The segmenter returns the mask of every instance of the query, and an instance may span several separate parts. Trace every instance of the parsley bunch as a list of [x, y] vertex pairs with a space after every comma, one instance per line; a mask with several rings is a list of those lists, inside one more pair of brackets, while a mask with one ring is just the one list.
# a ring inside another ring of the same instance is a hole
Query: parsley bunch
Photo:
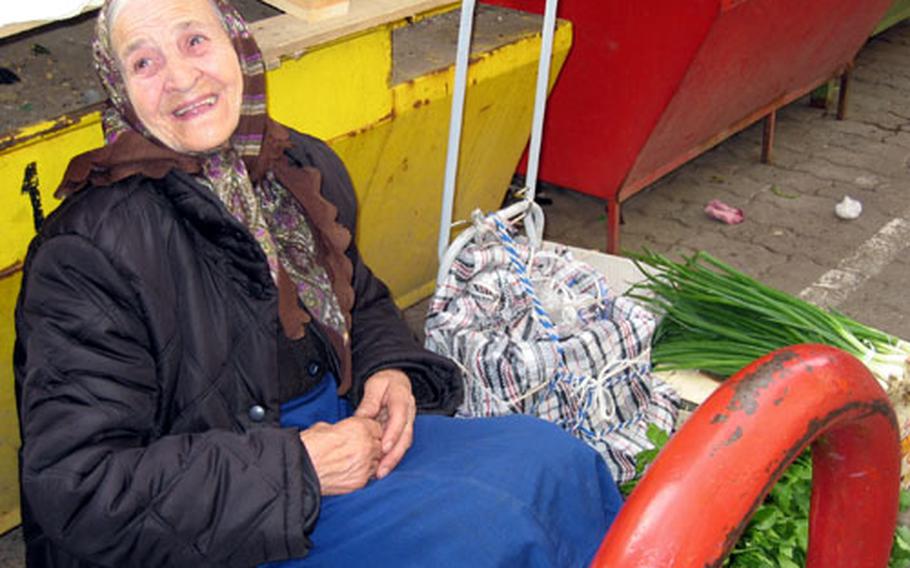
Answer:
[[[756, 512], [739, 541], [731, 552], [724, 565], [730, 568], [798, 568], [805, 566], [808, 541], [808, 522], [811, 491], [812, 466], [810, 452], [806, 451], [787, 469]], [[637, 477], [619, 487], [624, 495], [629, 495], [643, 474], [669, 439], [670, 435], [652, 424], [648, 426], [647, 436], [655, 448], [638, 453], [636, 459]], [[910, 568], [910, 528], [899, 523], [896, 531], [888, 568]], [[900, 511], [910, 509], [910, 492], [902, 489], [900, 495]]]

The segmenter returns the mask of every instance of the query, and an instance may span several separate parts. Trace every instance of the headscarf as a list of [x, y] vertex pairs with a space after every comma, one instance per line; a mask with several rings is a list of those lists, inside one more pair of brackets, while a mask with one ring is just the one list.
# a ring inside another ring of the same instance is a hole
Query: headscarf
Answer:
[[297, 298], [325, 327], [342, 363], [340, 392], [350, 386], [350, 351], [348, 341], [353, 292], [351, 285], [352, 265], [344, 253], [352, 238], [349, 232], [334, 220], [338, 211], [319, 194], [320, 173], [313, 168], [292, 168], [283, 153], [291, 144], [287, 129], [270, 118], [266, 110], [265, 64], [261, 52], [241, 15], [225, 0], [211, 0], [236, 51], [243, 76], [243, 93], [240, 121], [227, 146], [206, 154], [182, 154], [165, 146], [141, 123], [127, 96], [126, 86], [110, 43], [109, 6], [112, 0], [106, 1], [99, 14], [93, 48], [96, 69], [110, 101], [103, 115], [106, 147], [75, 157], [57, 194], [68, 195], [90, 184], [109, 185], [138, 173], [159, 179], [175, 168], [191, 174], [214, 193], [234, 217], [248, 229], [265, 254], [272, 278], [278, 287], [280, 320], [287, 336], [301, 337], [309, 317], [297, 304]]

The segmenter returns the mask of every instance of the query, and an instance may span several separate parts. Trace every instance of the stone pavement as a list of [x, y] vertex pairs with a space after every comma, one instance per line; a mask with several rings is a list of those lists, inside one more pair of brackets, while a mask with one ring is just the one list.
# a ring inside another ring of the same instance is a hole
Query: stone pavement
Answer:
[[[773, 286], [837, 307], [859, 320], [905, 338], [910, 338], [910, 311], [904, 290], [910, 271], [906, 250], [910, 239], [910, 22], [905, 22], [870, 41], [858, 57], [847, 120], [838, 121], [830, 114], [799, 101], [779, 111], [773, 166], [759, 163], [761, 134], [760, 124], [737, 135], [630, 199], [624, 206], [623, 248], [634, 251], [643, 247], [674, 255], [703, 249]], [[568, 191], [549, 191], [553, 204], [546, 208], [548, 239], [587, 248], [603, 248], [606, 231], [601, 200]], [[703, 206], [715, 197], [745, 210], [746, 222], [728, 227], [705, 217]], [[23, 566], [20, 532], [15, 531], [0, 540], [0, 568]], [[846, 194], [862, 201], [865, 210], [859, 219], [849, 222], [836, 219], [832, 208]], [[405, 311], [409, 322], [419, 330], [426, 302]]]

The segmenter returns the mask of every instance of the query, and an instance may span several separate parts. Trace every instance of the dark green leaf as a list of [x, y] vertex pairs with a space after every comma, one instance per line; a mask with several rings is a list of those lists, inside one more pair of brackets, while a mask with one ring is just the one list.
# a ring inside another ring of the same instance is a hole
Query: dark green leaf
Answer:
[[754, 530], [765, 531], [769, 529], [777, 522], [780, 515], [779, 509], [768, 507], [761, 507], [754, 515], [751, 522], [754, 526]]

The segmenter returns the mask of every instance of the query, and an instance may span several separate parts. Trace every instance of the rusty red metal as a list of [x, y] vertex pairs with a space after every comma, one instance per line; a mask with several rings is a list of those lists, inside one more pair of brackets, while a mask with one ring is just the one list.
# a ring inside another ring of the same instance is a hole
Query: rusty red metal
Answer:
[[729, 380], [701, 406], [670, 441], [630, 497], [603, 542], [592, 566], [599, 568], [654, 568], [720, 566], [745, 528], [751, 516], [788, 465], [811, 443], [813, 451], [813, 482], [807, 567], [812, 568], [882, 568], [887, 566], [898, 512], [900, 458], [899, 439], [895, 415], [885, 392], [861, 362], [840, 350], [821, 345], [804, 345], [781, 349], [751, 364]]
[[[542, 180], [606, 199], [614, 207], [669, 172], [730, 136], [844, 71], [893, 0], [815, 0], [807, 3], [790, 0], [561, 0], [559, 15], [574, 22], [574, 45], [548, 102], [540, 175]], [[544, 0], [483, 0], [489, 3], [541, 13]], [[618, 251], [619, 212], [608, 214], [609, 252]]]

